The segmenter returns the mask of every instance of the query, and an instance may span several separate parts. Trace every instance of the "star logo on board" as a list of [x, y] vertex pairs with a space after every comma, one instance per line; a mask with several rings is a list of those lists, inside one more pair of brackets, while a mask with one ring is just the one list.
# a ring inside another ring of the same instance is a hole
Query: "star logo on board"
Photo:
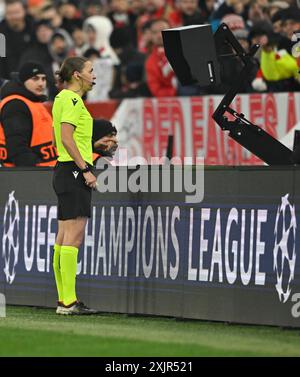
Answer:
[[4, 265], [5, 263], [4, 271], [6, 278], [7, 283], [12, 284], [15, 278], [16, 274], [16, 267], [18, 262], [19, 252], [19, 241], [20, 215], [19, 204], [14, 195], [15, 191], [13, 191], [9, 194], [9, 198], [5, 206], [5, 209], [3, 221], [2, 251], [2, 255], [4, 259]]
[[295, 277], [296, 251], [296, 227], [297, 229], [295, 206], [290, 203], [289, 198], [289, 193], [281, 198], [281, 204], [278, 208], [276, 218], [274, 236], [275, 234], [275, 242], [273, 252], [273, 268], [276, 274], [277, 281], [275, 287], [277, 291], [280, 302], [285, 303], [289, 298], [291, 291], [291, 284]]

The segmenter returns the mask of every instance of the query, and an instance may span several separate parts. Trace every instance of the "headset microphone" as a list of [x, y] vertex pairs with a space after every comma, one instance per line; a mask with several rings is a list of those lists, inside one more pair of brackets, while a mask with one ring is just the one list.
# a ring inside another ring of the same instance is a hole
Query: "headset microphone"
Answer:
[[96, 82], [89, 80], [87, 78], [80, 74], [81, 75], [77, 75], [87, 82], [92, 85], [96, 85]]

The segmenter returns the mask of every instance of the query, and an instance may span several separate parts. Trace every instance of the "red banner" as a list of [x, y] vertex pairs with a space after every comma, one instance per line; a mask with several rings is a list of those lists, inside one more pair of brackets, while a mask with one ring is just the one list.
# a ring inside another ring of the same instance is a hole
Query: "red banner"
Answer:
[[[212, 115], [222, 98], [221, 96], [205, 96], [194, 98], [169, 98], [124, 100], [117, 111], [113, 119], [120, 132], [119, 145], [128, 149], [128, 158], [136, 157], [138, 152], [150, 163], [150, 157], [165, 157], [169, 133], [174, 135], [174, 155], [180, 157], [182, 161], [186, 157], [204, 157], [207, 165], [255, 165], [262, 164], [261, 160], [242, 147], [227, 135], [212, 119]], [[300, 93], [268, 93], [264, 94], [242, 95], [236, 97], [232, 106], [237, 112], [241, 112], [253, 123], [261, 127], [278, 140], [282, 139], [300, 120]], [[231, 120], [232, 114], [225, 114]], [[132, 139], [136, 145], [133, 150]], [[140, 144], [137, 148], [136, 142]]]

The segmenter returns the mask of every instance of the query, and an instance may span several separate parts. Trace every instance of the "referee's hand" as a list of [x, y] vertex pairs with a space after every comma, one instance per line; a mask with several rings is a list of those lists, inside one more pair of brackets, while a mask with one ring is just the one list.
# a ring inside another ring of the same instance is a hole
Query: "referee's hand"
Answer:
[[96, 182], [97, 180], [95, 176], [90, 172], [85, 172], [87, 173], [83, 173], [83, 176], [85, 180], [85, 184], [93, 189], [97, 188], [96, 187]]

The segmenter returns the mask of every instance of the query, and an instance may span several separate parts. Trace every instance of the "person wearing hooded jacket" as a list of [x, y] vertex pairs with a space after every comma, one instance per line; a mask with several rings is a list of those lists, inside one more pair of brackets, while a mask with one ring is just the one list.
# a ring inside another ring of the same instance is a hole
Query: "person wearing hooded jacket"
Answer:
[[110, 41], [110, 37], [113, 30], [113, 25], [109, 18], [102, 16], [93, 16], [86, 19], [83, 25], [83, 30], [86, 36], [87, 43], [89, 47], [84, 55], [90, 59], [92, 54], [93, 58], [93, 64], [94, 70], [97, 80], [92, 90], [87, 95], [87, 100], [91, 102], [106, 100], [109, 98], [108, 92], [115, 86], [118, 69], [120, 61], [116, 53], [111, 46]]
[[65, 59], [69, 56], [72, 49], [74, 47], [72, 39], [69, 33], [63, 29], [57, 29], [53, 34], [48, 44], [48, 48], [50, 55], [52, 59], [52, 65], [53, 75], [58, 70]]
[[113, 25], [111, 21], [108, 17], [102, 16], [92, 16], [87, 18], [84, 22], [83, 26], [83, 30], [87, 37], [89, 48], [93, 48], [99, 51], [101, 58], [111, 58], [113, 65], [118, 65], [120, 62], [118, 57], [116, 53], [111, 46], [110, 41], [110, 37], [113, 31]]
[[46, 75], [42, 65], [35, 62], [27, 62], [21, 67], [18, 77], [5, 83], [1, 89], [0, 116], [0, 162], [4, 167], [23, 166], [54, 166], [57, 158], [56, 150], [52, 143], [52, 117], [42, 103], [47, 99], [44, 93], [46, 86]]

